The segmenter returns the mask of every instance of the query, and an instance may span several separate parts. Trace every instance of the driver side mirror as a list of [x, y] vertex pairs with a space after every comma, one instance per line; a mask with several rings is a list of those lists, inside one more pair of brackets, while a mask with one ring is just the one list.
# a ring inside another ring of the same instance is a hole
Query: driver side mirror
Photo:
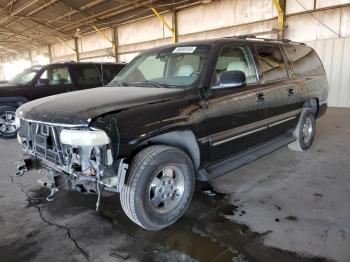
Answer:
[[214, 89], [231, 88], [237, 88], [246, 86], [246, 76], [244, 72], [237, 70], [233, 70], [235, 71], [225, 71], [220, 74], [219, 83], [219, 85], [213, 87]]

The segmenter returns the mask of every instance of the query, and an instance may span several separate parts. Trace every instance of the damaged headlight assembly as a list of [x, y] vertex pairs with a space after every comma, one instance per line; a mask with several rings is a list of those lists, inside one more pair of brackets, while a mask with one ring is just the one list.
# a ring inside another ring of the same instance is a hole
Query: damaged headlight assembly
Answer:
[[60, 135], [60, 140], [61, 144], [75, 148], [79, 148], [79, 152], [78, 156], [81, 164], [82, 172], [86, 171], [86, 175], [95, 179], [96, 183], [96, 190], [98, 195], [98, 199], [96, 205], [96, 210], [98, 210], [100, 201], [100, 185], [106, 186], [110, 190], [120, 192], [121, 188], [124, 183], [125, 175], [128, 165], [123, 163], [123, 159], [114, 160], [110, 146], [110, 140], [108, 136], [104, 131], [96, 129], [90, 130], [82, 130], [62, 129]]
[[61, 132], [60, 136], [60, 140], [62, 144], [74, 146], [100, 146], [109, 144], [109, 139], [107, 135], [104, 131], [100, 130], [75, 130], [63, 129]]
[[[62, 129], [60, 135], [60, 141], [62, 144], [74, 147], [81, 147], [83, 152], [85, 151], [84, 148], [88, 148], [89, 154], [93, 153], [97, 155], [94, 156], [95, 160], [91, 160], [91, 154], [88, 160], [89, 171], [88, 172], [90, 176], [94, 176], [96, 179], [96, 188], [98, 195], [98, 199], [96, 205], [96, 210], [98, 209], [100, 200], [100, 193], [101, 173], [100, 175], [101, 170], [99, 170], [101, 164], [101, 156], [100, 147], [108, 145], [110, 142], [108, 135], [104, 131], [100, 130], [80, 130]], [[112, 154], [110, 149], [107, 149], [105, 153], [106, 161], [106, 165], [111, 165], [113, 162]]]
[[[124, 182], [126, 172], [128, 165], [123, 163], [123, 159], [113, 159], [112, 149], [110, 143], [110, 139], [106, 132], [102, 130], [93, 128], [85, 129], [71, 129], [66, 127], [60, 128], [46, 124], [24, 121], [22, 129], [22, 137], [19, 132], [18, 140], [30, 158], [20, 163], [22, 172], [17, 172], [21, 175], [28, 170], [27, 166], [43, 166], [48, 172], [48, 181], [47, 185], [50, 185], [51, 193], [47, 199], [51, 201], [55, 193], [58, 192], [59, 185], [68, 184], [69, 188], [80, 192], [95, 193], [98, 195], [96, 206], [97, 210], [99, 207], [101, 191], [120, 192]], [[69, 175], [65, 179], [63, 174]]]

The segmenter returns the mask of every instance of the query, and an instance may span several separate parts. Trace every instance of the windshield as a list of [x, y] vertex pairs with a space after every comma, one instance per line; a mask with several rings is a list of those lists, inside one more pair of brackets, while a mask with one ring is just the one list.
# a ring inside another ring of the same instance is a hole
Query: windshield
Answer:
[[149, 52], [142, 54], [133, 59], [113, 80], [109, 85], [116, 86], [141, 86], [164, 87], [188, 87], [198, 80], [202, 74], [206, 63], [210, 48], [208, 45], [194, 45], [186, 46], [174, 47], [149, 53]]
[[25, 70], [25, 71], [15, 76], [10, 82], [11, 83], [19, 85], [25, 85], [32, 81], [37, 74], [38, 72], [38, 70], [28, 69], [30, 70]]

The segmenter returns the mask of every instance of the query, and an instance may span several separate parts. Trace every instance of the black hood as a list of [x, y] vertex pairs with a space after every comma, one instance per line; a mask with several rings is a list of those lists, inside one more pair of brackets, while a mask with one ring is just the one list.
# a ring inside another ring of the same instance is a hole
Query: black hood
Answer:
[[7, 83], [3, 84], [0, 84], [0, 92], [4, 90], [10, 90], [17, 87], [20, 87], [20, 85], [18, 85], [11, 83]]
[[144, 104], [165, 101], [183, 97], [185, 93], [185, 89], [163, 88], [139, 87], [102, 87], [80, 91], [72, 92], [40, 99], [28, 103], [20, 107], [17, 111], [17, 115], [24, 119], [47, 123], [74, 126], [88, 126], [91, 120], [106, 113]]

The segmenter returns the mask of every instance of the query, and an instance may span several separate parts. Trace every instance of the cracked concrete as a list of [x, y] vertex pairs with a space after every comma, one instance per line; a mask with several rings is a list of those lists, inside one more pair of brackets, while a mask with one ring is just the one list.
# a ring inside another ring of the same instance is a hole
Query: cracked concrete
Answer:
[[26, 201], [29, 203], [30, 207], [37, 209], [39, 215], [42, 221], [51, 226], [54, 226], [60, 229], [66, 230], [68, 239], [69, 239], [73, 242], [76, 247], [84, 256], [88, 261], [89, 258], [89, 254], [79, 246], [78, 242], [72, 237], [71, 231], [69, 227], [60, 225], [61, 224], [57, 224], [46, 219], [43, 215], [41, 208], [33, 203], [33, 199], [30, 196], [28, 192], [24, 190], [24, 186], [20, 183], [15, 183], [14, 180], [13, 175], [10, 175], [11, 181], [14, 184], [18, 184], [16, 185], [20, 186], [21, 191], [26, 195]]
[[348, 174], [350, 169], [349, 153], [350, 143], [349, 135], [350, 125], [346, 121], [350, 110], [330, 110], [327, 117], [318, 122], [317, 136], [314, 147], [308, 152], [301, 154], [291, 152], [287, 149], [282, 149], [257, 161], [212, 182], [212, 186], [223, 194], [213, 193], [210, 189], [210, 185], [199, 183], [189, 210], [180, 221], [166, 229], [158, 232], [145, 231], [134, 224], [126, 217], [121, 208], [118, 196], [108, 195], [102, 197], [100, 213], [95, 212], [96, 195], [82, 195], [78, 193], [61, 190], [56, 196], [56, 200], [50, 203], [45, 200], [49, 192], [40, 188], [36, 181], [44, 175], [34, 170], [22, 177], [12, 177], [15, 172], [14, 163], [20, 153], [19, 147], [14, 140], [0, 140], [0, 168], [0, 262], [13, 261], [201, 261], [267, 261], [271, 262], [320, 261], [332, 260], [349, 261], [350, 256], [348, 252], [350, 227], [349, 223], [350, 183]]

